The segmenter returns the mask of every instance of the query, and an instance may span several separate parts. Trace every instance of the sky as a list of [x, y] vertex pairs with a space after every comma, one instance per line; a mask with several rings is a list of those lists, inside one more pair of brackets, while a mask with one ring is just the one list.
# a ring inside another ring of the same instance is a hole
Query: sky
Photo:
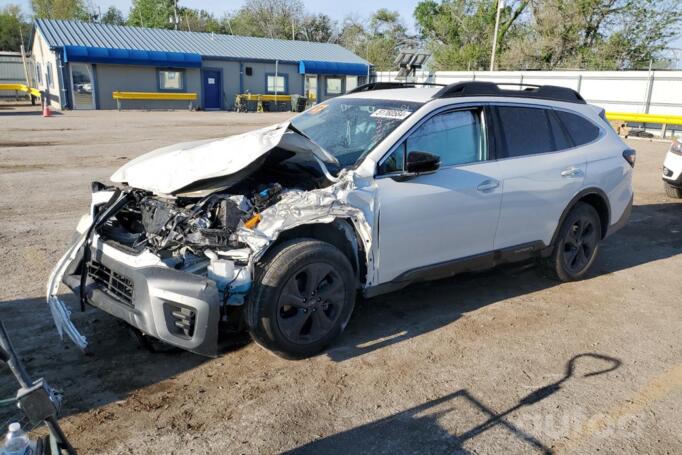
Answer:
[[[373, 12], [380, 8], [385, 8], [399, 12], [405, 23], [412, 32], [414, 28], [412, 14], [417, 1], [393, 0], [303, 0], [306, 10], [312, 13], [324, 13], [336, 20], [340, 21], [349, 14], [367, 17]], [[177, 0], [180, 5], [192, 8], [204, 9], [221, 17], [224, 12], [238, 9], [245, 2], [241, 0]], [[112, 4], [127, 14], [130, 8], [131, 0], [92, 0], [93, 5], [101, 7], [103, 13]], [[21, 5], [25, 13], [30, 13], [30, 0], [0, 0], [0, 6], [12, 3]]]
[[[415, 32], [414, 21], [412, 14], [418, 0], [303, 0], [306, 10], [312, 13], [324, 13], [338, 21], [342, 21], [346, 16], [351, 15], [367, 18], [375, 11], [380, 8], [385, 8], [399, 12], [401, 17], [410, 32]], [[179, 4], [188, 7], [207, 10], [221, 17], [224, 12], [237, 10], [245, 1], [243, 0], [178, 0]], [[127, 14], [130, 8], [131, 0], [90, 0], [95, 6], [99, 6], [103, 12], [112, 4]], [[19, 4], [26, 14], [30, 14], [30, 0], [0, 0], [0, 7], [9, 4]], [[671, 43], [671, 47], [682, 49], [682, 35]], [[678, 68], [682, 67], [682, 60], [678, 64]]]

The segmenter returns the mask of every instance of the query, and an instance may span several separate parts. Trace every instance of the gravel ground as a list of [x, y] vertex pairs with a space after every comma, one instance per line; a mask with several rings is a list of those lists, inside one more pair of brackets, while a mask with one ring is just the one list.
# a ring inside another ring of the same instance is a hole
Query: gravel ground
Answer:
[[[70, 241], [75, 224], [88, 205], [90, 180], [105, 180], [120, 164], [144, 152], [179, 141], [225, 136], [284, 120], [289, 114], [248, 114], [188, 112], [68, 112], [43, 120], [34, 108], [0, 106], [0, 114], [0, 314], [31, 374], [45, 377], [65, 394], [62, 426], [81, 453], [374, 453], [524, 453], [535, 451], [566, 453], [681, 453], [682, 447], [682, 317], [679, 272], [682, 268], [682, 204], [665, 197], [659, 175], [667, 143], [630, 140], [639, 153], [635, 176], [635, 206], [629, 226], [605, 242], [590, 277], [582, 282], [562, 284], [552, 280], [540, 267], [515, 267], [414, 286], [400, 292], [361, 302], [345, 334], [322, 355], [297, 362], [278, 359], [253, 344], [237, 341], [214, 360], [182, 352], [153, 354], [141, 349], [120, 322], [92, 308], [80, 314], [74, 298], [66, 296], [74, 310], [74, 320], [91, 342], [92, 350], [87, 356], [58, 338], [43, 298], [48, 273]], [[4, 369], [0, 374], [0, 399], [12, 395], [15, 386]], [[0, 424], [11, 415], [5, 408]]]

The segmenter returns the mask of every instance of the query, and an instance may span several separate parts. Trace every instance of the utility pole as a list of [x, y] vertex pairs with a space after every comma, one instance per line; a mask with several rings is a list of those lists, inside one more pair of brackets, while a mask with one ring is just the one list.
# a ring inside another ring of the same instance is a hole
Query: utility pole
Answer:
[[503, 0], [498, 0], [496, 18], [493, 40], [492, 50], [490, 64], [490, 71], [494, 71], [495, 65], [496, 53], [498, 36], [501, 11], [504, 5]]
[[178, 17], [177, 6], [177, 0], [174, 0], [174, 4], [173, 17], [170, 18], [171, 21], [174, 25], [174, 29], [177, 30], [178, 30], [178, 26], [180, 21]]

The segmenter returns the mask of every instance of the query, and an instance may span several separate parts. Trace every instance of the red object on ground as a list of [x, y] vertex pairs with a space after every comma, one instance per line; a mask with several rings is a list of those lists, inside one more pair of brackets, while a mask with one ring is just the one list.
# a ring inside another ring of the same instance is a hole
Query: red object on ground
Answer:
[[43, 107], [42, 116], [45, 117], [49, 117], [51, 116], [51, 112], [48, 103], [44, 102], [46, 103], [43, 103]]

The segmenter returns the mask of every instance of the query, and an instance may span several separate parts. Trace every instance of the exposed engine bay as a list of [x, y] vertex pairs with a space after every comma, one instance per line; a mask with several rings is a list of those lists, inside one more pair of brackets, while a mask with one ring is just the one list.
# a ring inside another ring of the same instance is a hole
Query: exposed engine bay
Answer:
[[263, 187], [249, 197], [224, 193], [215, 193], [202, 198], [162, 198], [141, 190], [131, 190], [129, 194], [129, 202], [117, 213], [96, 230], [101, 237], [119, 247], [134, 253], [147, 249], [165, 259], [176, 258], [178, 268], [184, 268], [186, 261], [192, 262], [191, 257], [203, 256], [204, 249], [232, 249], [246, 246], [237, 239], [236, 232], [240, 226], [254, 227], [258, 224], [260, 212], [280, 200], [283, 189], [279, 182]]
[[[157, 162], [143, 155], [137, 164], [135, 159], [112, 176], [115, 186], [94, 183], [91, 213], [82, 219], [78, 229], [80, 236], [56, 266], [48, 282], [47, 299], [60, 335], [65, 333], [83, 349], [88, 343], [71, 322], [69, 309], [56, 294], [61, 280], [81, 297], [81, 307], [90, 304], [121, 318], [144, 333], [183, 348], [206, 355], [214, 355], [217, 341], [217, 324], [227, 310], [243, 305], [251, 287], [255, 265], [282, 232], [305, 224], [334, 223], [340, 219], [347, 220], [348, 232], [343, 233], [354, 246], [355, 253], [370, 256], [372, 231], [367, 215], [348, 201], [348, 196], [356, 187], [353, 170], [339, 168], [321, 152], [308, 147], [309, 139], [281, 127], [260, 132], [261, 142], [250, 158], [234, 165], [235, 170], [216, 177], [199, 178], [188, 184], [184, 172], [180, 179], [164, 181], [163, 168], [156, 180], [147, 178], [148, 185], [129, 185], [127, 180], [134, 180], [154, 166], [161, 167], [168, 156], [178, 152], [171, 150], [155, 157]], [[211, 154], [220, 152], [215, 143], [204, 143], [181, 150], [187, 166], [197, 166], [186, 157], [198, 149], [212, 147]], [[207, 159], [205, 150], [196, 158]], [[254, 141], [252, 134], [241, 139]]]

